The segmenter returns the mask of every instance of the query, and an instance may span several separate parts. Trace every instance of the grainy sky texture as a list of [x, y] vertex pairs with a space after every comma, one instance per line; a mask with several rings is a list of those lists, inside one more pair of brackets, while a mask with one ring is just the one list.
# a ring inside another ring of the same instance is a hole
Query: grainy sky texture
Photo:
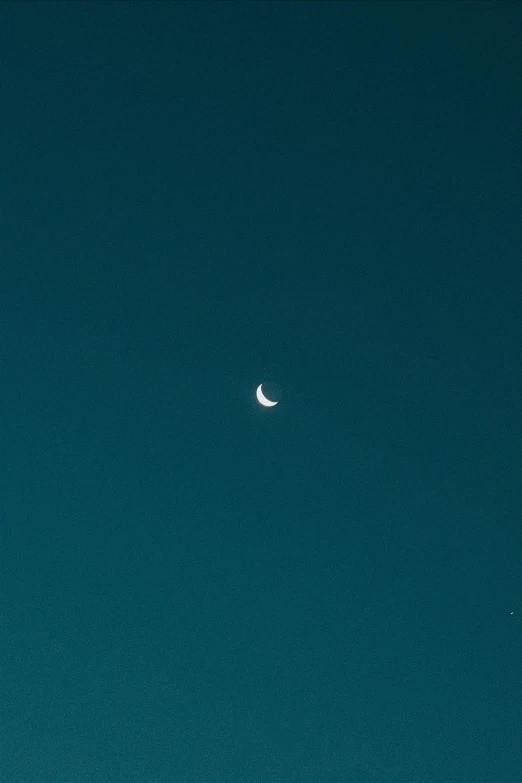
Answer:
[[[498, 2], [14, 3], [0, 4], [1, 99], [0, 364], [1, 413], [0, 562], [1, 636], [0, 781], [12, 783], [484, 783], [521, 781], [521, 638], [520, 367], [517, 315], [521, 287], [520, 154], [522, 4]], [[280, 405], [265, 410], [255, 402], [255, 387], [265, 379], [280, 384]]]

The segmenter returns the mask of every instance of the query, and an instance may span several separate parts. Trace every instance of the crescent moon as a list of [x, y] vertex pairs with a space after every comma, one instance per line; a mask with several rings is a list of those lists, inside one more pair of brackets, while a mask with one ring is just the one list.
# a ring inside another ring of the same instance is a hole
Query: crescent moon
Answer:
[[263, 394], [262, 389], [262, 383], [257, 388], [256, 393], [257, 401], [262, 405], [266, 407], [271, 407], [277, 405], [279, 401], [271, 401]]

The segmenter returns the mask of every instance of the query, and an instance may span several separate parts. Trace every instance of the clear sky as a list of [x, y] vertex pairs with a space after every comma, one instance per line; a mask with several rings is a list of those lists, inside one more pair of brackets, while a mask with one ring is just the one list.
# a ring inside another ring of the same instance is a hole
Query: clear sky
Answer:
[[[3, 783], [517, 783], [522, 780], [521, 657], [520, 348], [517, 319], [521, 289], [520, 154], [522, 4], [505, 2], [161, 2], [17, 2], [0, 4], [0, 253], [0, 376], [1, 380], [0, 593], [1, 608], [0, 779]], [[265, 410], [255, 400], [256, 385], [270, 379], [283, 390], [279, 405]]]

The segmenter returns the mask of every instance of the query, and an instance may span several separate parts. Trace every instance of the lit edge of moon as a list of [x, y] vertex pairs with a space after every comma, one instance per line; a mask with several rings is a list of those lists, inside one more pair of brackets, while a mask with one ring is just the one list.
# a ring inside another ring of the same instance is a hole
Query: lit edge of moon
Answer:
[[262, 383], [257, 388], [256, 395], [258, 402], [262, 405], [266, 407], [271, 407], [277, 405], [279, 401], [272, 401], [267, 398], [263, 393], [262, 388]]

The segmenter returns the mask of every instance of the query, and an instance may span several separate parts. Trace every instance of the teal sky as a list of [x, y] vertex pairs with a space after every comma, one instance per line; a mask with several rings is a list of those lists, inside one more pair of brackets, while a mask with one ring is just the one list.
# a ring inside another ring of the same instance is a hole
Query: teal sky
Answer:
[[[520, 345], [517, 320], [521, 290], [520, 155], [521, 3], [492, 2], [141, 2], [1, 3], [0, 370], [1, 385], [0, 588], [2, 637], [0, 779], [6, 783], [521, 783], [521, 660]], [[283, 390], [279, 405], [267, 410], [255, 403], [255, 386], [270, 379]]]

